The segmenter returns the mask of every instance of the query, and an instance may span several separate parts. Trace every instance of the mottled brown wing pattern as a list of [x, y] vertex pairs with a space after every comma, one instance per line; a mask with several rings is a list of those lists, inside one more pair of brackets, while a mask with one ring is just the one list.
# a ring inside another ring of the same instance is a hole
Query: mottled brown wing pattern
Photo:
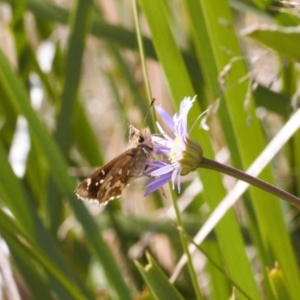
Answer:
[[109, 201], [120, 196], [124, 188], [132, 182], [136, 178], [142, 176], [143, 173], [147, 164], [152, 158], [153, 146], [149, 129], [143, 129], [139, 131], [130, 124], [130, 141], [132, 147], [115, 158], [97, 170], [89, 177], [79, 184], [75, 191], [78, 198], [98, 203], [99, 204], [105, 204]]
[[[126, 164], [130, 161], [130, 156], [126, 155], [127, 151], [118, 156], [100, 168], [95, 171], [92, 175], [79, 184], [75, 191], [77, 197], [83, 200], [93, 201], [97, 203], [106, 203], [109, 199], [104, 198], [104, 193], [106, 188], [109, 187], [112, 179], [112, 175], [117, 166], [120, 164], [120, 160]], [[111, 197], [115, 198], [119, 196], [123, 189], [121, 185], [112, 189], [114, 190], [110, 189], [111, 193]], [[119, 180], [119, 176], [115, 179]]]

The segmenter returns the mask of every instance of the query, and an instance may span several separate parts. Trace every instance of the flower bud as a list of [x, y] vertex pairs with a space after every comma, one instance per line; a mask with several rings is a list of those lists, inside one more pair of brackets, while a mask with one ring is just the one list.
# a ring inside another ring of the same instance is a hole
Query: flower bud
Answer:
[[186, 140], [185, 145], [186, 149], [183, 152], [183, 158], [179, 160], [180, 165], [182, 169], [180, 175], [186, 175], [191, 172], [196, 170], [198, 168], [203, 156], [203, 151], [200, 145], [196, 142], [192, 140], [187, 137]]

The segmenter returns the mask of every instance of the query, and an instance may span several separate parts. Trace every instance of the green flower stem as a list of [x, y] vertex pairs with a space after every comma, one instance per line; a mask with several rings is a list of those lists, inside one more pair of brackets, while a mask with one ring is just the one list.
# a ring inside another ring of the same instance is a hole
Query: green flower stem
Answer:
[[181, 228], [180, 237], [182, 246], [184, 251], [187, 256], [187, 261], [189, 273], [190, 274], [196, 297], [197, 300], [201, 300], [203, 299], [199, 286], [198, 282], [197, 275], [194, 268], [191, 256], [191, 254], [188, 248], [188, 242], [186, 236], [181, 232], [185, 231], [183, 223], [181, 218], [181, 214], [176, 200], [175, 197], [172, 197], [173, 205], [175, 210], [178, 228]]
[[229, 275], [224, 268], [224, 266], [221, 266], [218, 262], [214, 260], [212, 256], [210, 256], [210, 253], [206, 251], [203, 247], [197, 244], [193, 239], [187, 232], [182, 230], [183, 229], [177, 226], [176, 229], [186, 237], [189, 242], [190, 243], [194, 245], [208, 260], [224, 277], [228, 279], [232, 286], [235, 286], [247, 299], [251, 300], [251, 299], [247, 293], [240, 287], [238, 283], [233, 280]]
[[[148, 98], [150, 102], [153, 100], [152, 96], [147, 69], [146, 65], [146, 61], [142, 39], [139, 20], [136, 0], [132, 0], [132, 3], [137, 35], [138, 42], [143, 72]], [[184, 251], [187, 256], [188, 260], [188, 267], [192, 282], [195, 292], [197, 300], [202, 300], [203, 298], [199, 286], [196, 273], [192, 262], [191, 255], [188, 249], [188, 243], [186, 238], [183, 234], [179, 234]], [[175, 209], [178, 226], [184, 229], [183, 224], [181, 217], [179, 208], [177, 202], [174, 197], [172, 197], [173, 201], [174, 209]]]
[[149, 78], [147, 69], [146, 64], [146, 60], [143, 42], [140, 25], [138, 12], [136, 0], [132, 0], [133, 11], [134, 15], [135, 25], [137, 33], [137, 38], [142, 67], [143, 75], [145, 81], [145, 85], [148, 97], [150, 104], [152, 100], [152, 94], [150, 86]]
[[250, 175], [244, 172], [234, 168], [217, 162], [203, 157], [199, 164], [199, 168], [203, 168], [217, 171], [231, 176], [248, 183], [251, 185], [261, 189], [278, 197], [281, 199], [286, 201], [291, 204], [300, 209], [300, 198], [297, 197], [287, 192], [268, 183], [264, 181]]

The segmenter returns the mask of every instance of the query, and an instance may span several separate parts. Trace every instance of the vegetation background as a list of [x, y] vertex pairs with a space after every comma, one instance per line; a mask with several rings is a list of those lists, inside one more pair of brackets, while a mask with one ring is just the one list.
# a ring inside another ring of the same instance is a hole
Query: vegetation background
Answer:
[[[168, 281], [186, 247], [221, 200], [229, 193], [236, 181], [208, 169], [184, 176], [181, 194], [167, 188], [167, 199], [158, 192], [143, 198], [145, 179], [138, 179], [125, 190], [121, 198], [102, 207], [76, 200], [73, 192], [78, 182], [91, 173], [93, 169], [117, 155], [126, 148], [129, 120], [137, 127], [142, 127], [149, 105], [137, 42], [134, 14], [135, 1], [43, 0], [0, 0], [0, 223], [0, 295], [4, 299], [227, 299], [299, 299], [300, 281], [299, 273], [300, 243], [298, 210], [266, 193], [251, 187], [231, 211], [226, 214], [192, 257], [192, 263], [182, 268], [173, 284]], [[191, 134], [202, 146], [206, 157], [246, 170], [299, 107], [300, 17], [300, 1], [244, 0], [217, 1], [203, 0], [138, 0], [137, 8], [143, 39], [152, 95], [170, 114], [174, 113], [183, 97], [198, 95], [189, 117], [190, 127], [202, 111], [211, 108], [206, 121], [211, 130], [205, 131], [196, 124]], [[300, 133], [299, 129], [262, 172], [259, 177], [300, 197]], [[177, 202], [181, 210], [183, 234], [177, 230], [172, 198]], [[154, 114], [146, 119], [146, 125], [156, 132]]]

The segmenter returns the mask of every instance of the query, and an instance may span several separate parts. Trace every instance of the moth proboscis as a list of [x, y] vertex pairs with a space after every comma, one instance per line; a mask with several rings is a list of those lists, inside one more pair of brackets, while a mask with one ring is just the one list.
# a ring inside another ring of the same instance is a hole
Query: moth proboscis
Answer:
[[148, 162], [153, 161], [154, 144], [151, 138], [151, 133], [148, 127], [140, 130], [136, 129], [132, 124], [129, 124], [129, 135], [130, 147], [125, 151], [95, 171], [91, 176], [87, 178], [78, 185], [75, 191], [76, 196], [80, 199], [86, 200], [100, 204], [106, 204], [111, 200], [120, 196], [124, 188], [130, 184], [135, 179], [143, 175]]

